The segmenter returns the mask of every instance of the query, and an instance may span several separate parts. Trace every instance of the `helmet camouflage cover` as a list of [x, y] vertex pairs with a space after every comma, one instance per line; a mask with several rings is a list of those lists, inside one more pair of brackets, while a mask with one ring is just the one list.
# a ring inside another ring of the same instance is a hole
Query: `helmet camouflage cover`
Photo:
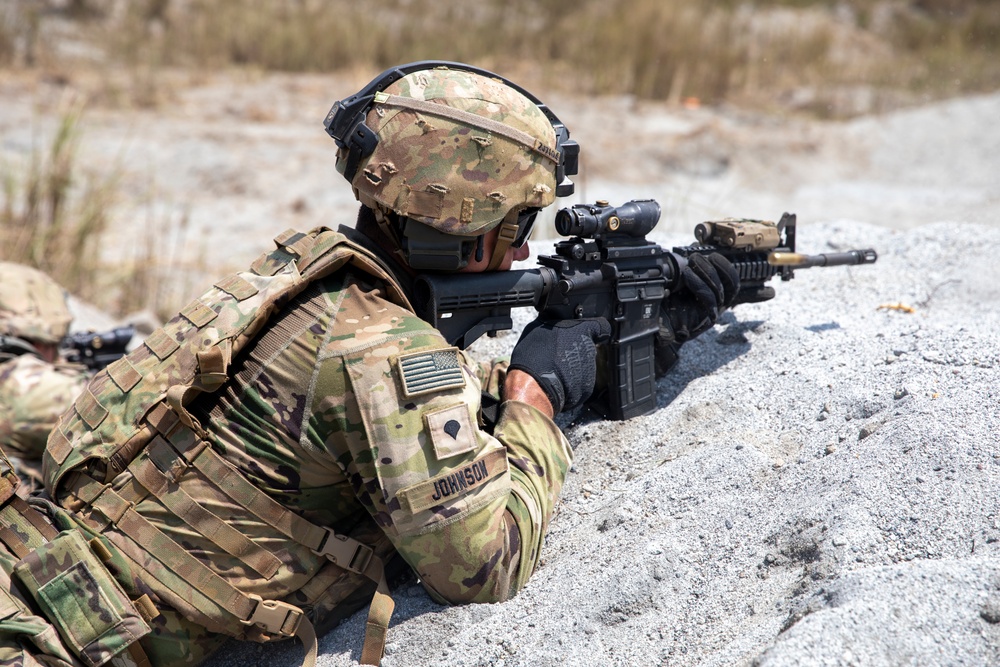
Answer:
[[[471, 72], [441, 67], [407, 74], [377, 95], [365, 121], [380, 139], [373, 153], [360, 164], [352, 182], [358, 199], [372, 209], [379, 205], [445, 233], [477, 237], [498, 225], [511, 210], [547, 206], [555, 200], [556, 166], [559, 160], [554, 127], [534, 102], [503, 82]], [[338, 168], [343, 171], [343, 155], [338, 160]]]
[[0, 261], [0, 334], [13, 336], [40, 343], [57, 343], [67, 334], [72, 317], [67, 305], [65, 290], [46, 274], [29, 266]]

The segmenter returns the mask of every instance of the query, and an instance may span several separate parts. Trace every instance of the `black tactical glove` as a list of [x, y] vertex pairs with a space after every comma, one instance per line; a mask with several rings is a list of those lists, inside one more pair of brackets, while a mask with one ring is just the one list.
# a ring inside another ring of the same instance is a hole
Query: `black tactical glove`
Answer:
[[661, 305], [660, 330], [656, 337], [655, 354], [656, 374], [659, 378], [676, 363], [681, 344], [699, 335], [713, 326], [722, 312], [732, 305], [740, 289], [739, 275], [731, 263], [717, 252], [707, 255], [693, 254], [689, 257], [687, 267], [681, 272], [681, 288], [670, 295]]
[[590, 396], [593, 391], [596, 377], [596, 344], [610, 338], [611, 326], [605, 318], [557, 321], [535, 320], [525, 328], [512, 353], [509, 370], [523, 370], [533, 377], [545, 392], [551, 403], [555, 414], [578, 406]]

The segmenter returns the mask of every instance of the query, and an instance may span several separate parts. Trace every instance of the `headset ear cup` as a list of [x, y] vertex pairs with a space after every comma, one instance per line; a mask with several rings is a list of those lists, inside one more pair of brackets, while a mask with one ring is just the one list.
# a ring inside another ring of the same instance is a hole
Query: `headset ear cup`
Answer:
[[557, 129], [557, 143], [560, 155], [560, 162], [557, 168], [556, 177], [556, 197], [567, 197], [573, 195], [575, 191], [575, 184], [567, 177], [578, 174], [579, 146], [576, 141], [569, 139], [569, 130], [560, 125]]
[[378, 135], [367, 126], [363, 114], [355, 124], [349, 135], [345, 140], [347, 155], [344, 171], [344, 175], [347, 180], [352, 182], [356, 174], [361, 161], [373, 153], [379, 142]]

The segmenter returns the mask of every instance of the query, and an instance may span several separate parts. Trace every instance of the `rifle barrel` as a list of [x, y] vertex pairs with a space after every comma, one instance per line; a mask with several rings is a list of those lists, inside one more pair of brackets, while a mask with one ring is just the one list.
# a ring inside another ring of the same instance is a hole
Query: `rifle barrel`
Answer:
[[775, 266], [791, 266], [795, 268], [804, 268], [846, 265], [873, 264], [877, 259], [877, 252], [873, 249], [860, 249], [843, 252], [811, 255], [799, 253], [777, 251], [769, 253], [768, 262]]

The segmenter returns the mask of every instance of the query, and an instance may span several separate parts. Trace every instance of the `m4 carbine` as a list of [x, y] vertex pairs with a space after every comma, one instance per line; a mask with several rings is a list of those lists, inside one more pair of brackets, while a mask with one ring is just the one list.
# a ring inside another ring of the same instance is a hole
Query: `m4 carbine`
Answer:
[[739, 272], [741, 287], [734, 304], [771, 300], [776, 292], [765, 283], [776, 276], [789, 281], [797, 268], [875, 263], [878, 254], [872, 249], [813, 255], [795, 253], [796, 215], [785, 213], [779, 222], [730, 218], [702, 223], [695, 227], [696, 244], [666, 250], [645, 238], [660, 220], [660, 205], [653, 199], [630, 201], [616, 208], [605, 201], [563, 208], [554, 219], [559, 235], [570, 237], [555, 244], [555, 255], [539, 256], [536, 269], [457, 275], [424, 274], [417, 277], [414, 306], [421, 317], [435, 326], [449, 342], [464, 349], [481, 336], [512, 328], [511, 308], [533, 306], [543, 319], [558, 320], [604, 317], [612, 324], [612, 335], [607, 351], [608, 388], [597, 404], [612, 419], [626, 419], [651, 412], [656, 408], [654, 352], [655, 338], [660, 326], [661, 307], [672, 308], [671, 295], [681, 288], [681, 274], [693, 254], [721, 253]]

